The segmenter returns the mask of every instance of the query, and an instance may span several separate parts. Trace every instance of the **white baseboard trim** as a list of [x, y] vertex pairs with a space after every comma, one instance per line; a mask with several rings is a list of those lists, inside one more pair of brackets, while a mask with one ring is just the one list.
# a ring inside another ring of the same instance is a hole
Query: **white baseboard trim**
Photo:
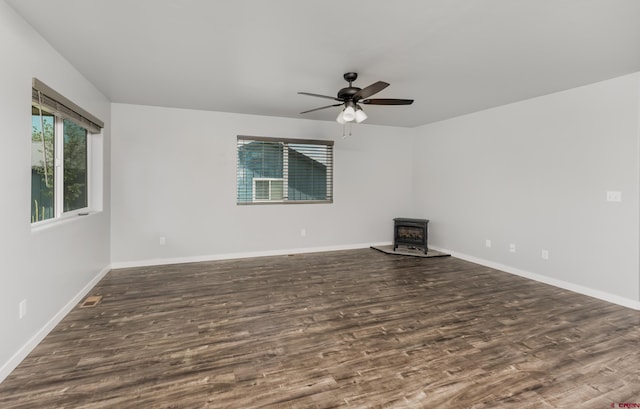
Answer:
[[454, 257], [499, 270], [529, 279], [547, 284], [577, 293], [595, 298], [629, 308], [636, 310], [640, 310], [640, 301], [630, 299], [613, 294], [583, 286], [573, 283], [522, 270], [506, 265], [479, 258], [462, 253], [440, 248], [430, 245], [429, 247], [439, 251], [451, 254]]
[[111, 266], [106, 266], [87, 284], [61, 309], [35, 334], [6, 362], [0, 366], [0, 384], [27, 356], [60, 322], [91, 290], [111, 269]]
[[182, 257], [155, 259], [150, 259], [134, 261], [113, 262], [110, 268], [128, 268], [188, 263], [208, 261], [225, 260], [244, 258], [275, 256], [294, 254], [334, 251], [360, 249], [375, 246], [379, 246], [393, 244], [390, 242], [378, 242], [376, 243], [361, 243], [342, 245], [318, 247], [299, 248], [280, 250], [275, 250], [252, 252], [245, 252], [207, 255], [199, 256]]

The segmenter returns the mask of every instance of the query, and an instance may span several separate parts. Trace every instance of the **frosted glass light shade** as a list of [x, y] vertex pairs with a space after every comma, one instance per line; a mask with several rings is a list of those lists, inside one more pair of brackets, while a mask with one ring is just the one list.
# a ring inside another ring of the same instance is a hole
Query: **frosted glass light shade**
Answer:
[[340, 111], [336, 119], [336, 120], [339, 124], [343, 124], [343, 126], [346, 122], [343, 116], [343, 111]]
[[367, 116], [365, 112], [361, 109], [357, 109], [355, 112], [355, 119], [356, 123], [360, 123], [367, 119]]
[[354, 120], [356, 116], [356, 114], [355, 109], [351, 106], [350, 105], [346, 107], [342, 114], [343, 115], [343, 119], [347, 122], [350, 122]]

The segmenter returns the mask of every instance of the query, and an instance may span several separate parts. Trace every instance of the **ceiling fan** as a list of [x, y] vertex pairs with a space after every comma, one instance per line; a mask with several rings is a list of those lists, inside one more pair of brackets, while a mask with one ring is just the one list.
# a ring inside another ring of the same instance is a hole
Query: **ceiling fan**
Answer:
[[354, 121], [358, 124], [368, 118], [360, 104], [371, 105], [409, 105], [413, 103], [413, 99], [390, 99], [386, 98], [370, 99], [369, 97], [383, 90], [391, 84], [381, 81], [376, 82], [364, 88], [355, 87], [351, 84], [357, 79], [358, 74], [354, 72], [348, 72], [343, 75], [344, 79], [349, 83], [349, 86], [339, 90], [336, 97], [328, 96], [305, 92], [298, 92], [298, 94], [331, 99], [340, 103], [325, 106], [301, 112], [300, 114], [308, 113], [332, 107], [344, 106], [336, 119], [338, 123], [343, 124]]

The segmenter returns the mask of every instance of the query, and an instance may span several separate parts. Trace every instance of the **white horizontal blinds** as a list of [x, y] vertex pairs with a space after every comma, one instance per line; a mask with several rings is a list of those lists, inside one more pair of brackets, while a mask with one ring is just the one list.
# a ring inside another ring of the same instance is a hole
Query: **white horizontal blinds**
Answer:
[[333, 141], [237, 136], [237, 204], [273, 203], [332, 202], [333, 196]]
[[333, 166], [332, 149], [326, 145], [314, 143], [289, 143], [287, 167], [285, 170], [288, 175], [288, 200], [332, 200], [332, 170]]
[[100, 133], [105, 123], [63, 96], [36, 78], [32, 78], [32, 102], [34, 106], [39, 107], [55, 115], [72, 121], [78, 125], [86, 129], [91, 133]]

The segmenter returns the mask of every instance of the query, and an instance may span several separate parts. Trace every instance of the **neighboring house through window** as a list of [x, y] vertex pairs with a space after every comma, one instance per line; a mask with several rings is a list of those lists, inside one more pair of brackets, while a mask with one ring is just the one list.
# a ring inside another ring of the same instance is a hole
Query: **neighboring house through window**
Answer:
[[330, 203], [333, 199], [333, 141], [305, 140], [259, 137], [237, 136], [237, 204], [277, 203], [314, 203], [319, 202]]

